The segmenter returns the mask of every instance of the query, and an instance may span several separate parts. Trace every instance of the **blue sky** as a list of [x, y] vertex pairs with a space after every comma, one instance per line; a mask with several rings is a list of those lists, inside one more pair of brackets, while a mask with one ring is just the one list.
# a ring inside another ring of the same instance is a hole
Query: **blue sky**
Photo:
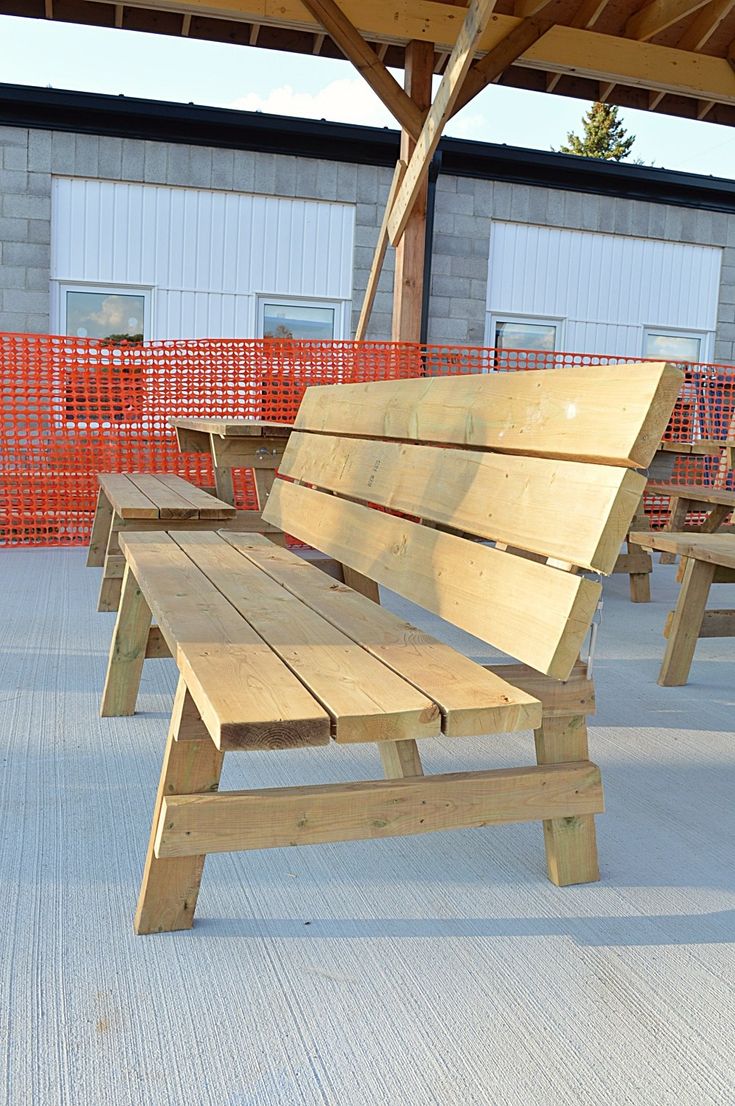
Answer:
[[[0, 16], [0, 81], [228, 107], [375, 125], [395, 125], [381, 104], [348, 64], [331, 60], [193, 40]], [[547, 150], [564, 142], [567, 131], [578, 128], [587, 102], [492, 86], [475, 99], [451, 123], [447, 132], [460, 137]], [[638, 137], [632, 155], [649, 164], [735, 179], [735, 128], [627, 110], [622, 113], [626, 127]]]

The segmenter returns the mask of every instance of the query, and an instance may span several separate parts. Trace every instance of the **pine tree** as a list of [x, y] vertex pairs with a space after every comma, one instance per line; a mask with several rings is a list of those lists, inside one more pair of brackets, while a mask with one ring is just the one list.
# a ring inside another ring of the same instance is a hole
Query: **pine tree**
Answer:
[[621, 161], [628, 157], [635, 141], [635, 135], [628, 135], [619, 117], [617, 106], [598, 102], [592, 104], [582, 120], [583, 133], [581, 137], [570, 131], [567, 135], [567, 144], [560, 147], [560, 152], [608, 160]]

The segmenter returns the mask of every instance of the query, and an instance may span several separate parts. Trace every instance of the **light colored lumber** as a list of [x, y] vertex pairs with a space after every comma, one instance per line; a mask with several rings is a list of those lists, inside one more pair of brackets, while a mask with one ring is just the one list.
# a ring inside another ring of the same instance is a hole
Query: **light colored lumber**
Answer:
[[417, 744], [413, 739], [396, 742], [383, 742], [378, 745], [385, 777], [389, 779], [410, 777], [423, 775], [423, 769]]
[[444, 126], [449, 118], [465, 77], [472, 61], [480, 39], [494, 9], [496, 0], [470, 0], [466, 13], [434, 100], [428, 112], [389, 217], [388, 224], [390, 240], [395, 245], [401, 238], [419, 192], [430, 162], [440, 140]]
[[395, 168], [376, 245], [355, 333], [355, 341], [363, 341], [366, 335], [385, 256], [389, 242], [388, 231], [388, 218], [406, 168], [406, 163], [399, 159]]
[[642, 475], [619, 467], [543, 458], [496, 454], [393, 442], [345, 438], [294, 432], [281, 464], [281, 475], [452, 527], [456, 530], [492, 539], [566, 562], [606, 573], [611, 572], [647, 482]]
[[[654, 483], [648, 485], [647, 492], [652, 495], [674, 498], [687, 501], [691, 504], [714, 504], [728, 506], [735, 510], [735, 490], [704, 485], [666, 485]], [[690, 505], [689, 510], [694, 508]]]
[[157, 505], [133, 483], [127, 474], [115, 473], [99, 473], [98, 480], [116, 514], [123, 518], [148, 519], [156, 519], [160, 517]]
[[151, 831], [134, 925], [137, 935], [187, 929], [192, 926], [205, 859], [205, 855], [158, 859], [154, 854], [154, 845], [165, 795], [216, 791], [219, 783], [224, 753], [216, 749], [202, 725], [191, 709], [192, 704], [181, 679], [176, 694], [155, 804]]
[[134, 713], [151, 620], [151, 611], [132, 570], [128, 564], [124, 573], [118, 613], [112, 639], [100, 711], [101, 717], [128, 716]]
[[145, 473], [128, 473], [131, 482], [153, 502], [158, 507], [160, 519], [178, 518], [185, 519], [198, 517], [198, 510], [176, 490], [162, 482], [157, 475]]
[[207, 434], [213, 434], [224, 438], [237, 437], [288, 437], [291, 430], [290, 424], [270, 421], [244, 418], [238, 419], [224, 419], [197, 417], [190, 418], [177, 416], [168, 420], [169, 425], [176, 429], [180, 428]]
[[242, 617], [166, 533], [133, 533], [122, 537], [125, 554], [214, 741], [219, 748], [280, 748], [329, 743], [329, 719], [326, 712]]
[[441, 714], [437, 706], [293, 595], [287, 591], [215, 533], [177, 534], [176, 540], [180, 547], [322, 705], [332, 718], [333, 735], [338, 742], [393, 741], [408, 738], [434, 736], [440, 733]]
[[420, 133], [424, 121], [423, 114], [384, 65], [373, 48], [369, 45], [334, 0], [302, 0], [303, 5], [327, 32], [345, 56], [354, 66], [401, 126], [416, 138]]
[[313, 573], [311, 563], [287, 550], [274, 547], [264, 539], [233, 535], [228, 532], [226, 538], [279, 584], [307, 603], [329, 621], [438, 704], [443, 714], [443, 732], [450, 737], [530, 729], [540, 724], [541, 708], [533, 691], [519, 690], [515, 680], [515, 667], [511, 666], [508, 677], [486, 673], [476, 664], [453, 649], [323, 573]]
[[279, 479], [275, 484], [265, 512], [266, 519], [309, 544], [347, 564], [522, 661], [546, 673], [565, 679], [576, 660], [597, 604], [601, 586], [586, 579], [405, 520]]
[[145, 659], [168, 658], [172, 655], [167, 643], [158, 626], [151, 626], [149, 631], [146, 646], [145, 655]]
[[[591, 882], [599, 879], [595, 824], [593, 814], [577, 814], [572, 816], [544, 820], [543, 826], [549, 879], [558, 886]], [[587, 730], [584, 714], [561, 717], [544, 717], [541, 727], [535, 731], [535, 740], [537, 763], [541, 765], [586, 761], [588, 757]]]
[[706, 5], [707, 0], [652, 0], [628, 18], [625, 25], [624, 32], [626, 36], [641, 41], [647, 41]]
[[323, 843], [331, 841], [371, 839], [435, 831], [594, 813], [603, 810], [599, 770], [592, 763], [436, 775], [430, 777], [231, 792], [214, 796], [196, 795], [164, 798], [154, 855], [161, 857]]
[[709, 563], [731, 569], [735, 569], [735, 534], [722, 534], [702, 535], [697, 533], [657, 531], [647, 532], [631, 532], [631, 538], [636, 544]]
[[685, 51], [700, 51], [735, 6], [735, 0], [711, 0], [700, 12], [696, 19], [688, 26], [677, 43], [678, 48]]
[[113, 508], [103, 488], [101, 486], [98, 491], [98, 497], [86, 563], [87, 567], [102, 567], [105, 562], [105, 557], [109, 534], [113, 516]]
[[307, 389], [296, 420], [296, 429], [354, 436], [396, 439], [422, 443], [452, 444], [512, 453], [646, 467], [656, 451], [684, 376], [679, 369], [663, 363], [645, 363], [628, 365], [590, 366], [516, 373], [495, 373], [336, 385]]
[[[593, 680], [589, 677], [587, 663], [578, 660], [567, 680], [562, 681], [549, 677], [526, 665], [501, 663], [487, 663], [482, 665], [485, 669], [516, 688], [521, 689], [541, 701], [544, 718], [578, 715], [586, 716], [594, 713], [596, 708]], [[541, 714], [532, 727], [537, 728], [541, 723]]]
[[233, 517], [236, 513], [233, 506], [216, 498], [198, 487], [175, 475], [169, 474], [157, 474], [157, 481], [173, 491], [197, 510], [198, 517], [202, 519], [223, 519]]
[[714, 574], [714, 565], [700, 560], [690, 559], [687, 563], [675, 611], [669, 627], [669, 634], [658, 681], [661, 686], [680, 686], [686, 684], [702, 622], [706, 604]]
[[[506, 34], [480, 59], [475, 61], [470, 68], [452, 110], [452, 115], [456, 114], [469, 102], [485, 88], [497, 80], [507, 68], [516, 62], [541, 38], [546, 34], [553, 25], [553, 21], [545, 17], [547, 13], [542, 12], [530, 18], [524, 17], [518, 24], [507, 28]], [[548, 6], [547, 0], [538, 5], [539, 10]]]
[[735, 636], [735, 609], [707, 609], [704, 613], [702, 625], [698, 637], [728, 637]]

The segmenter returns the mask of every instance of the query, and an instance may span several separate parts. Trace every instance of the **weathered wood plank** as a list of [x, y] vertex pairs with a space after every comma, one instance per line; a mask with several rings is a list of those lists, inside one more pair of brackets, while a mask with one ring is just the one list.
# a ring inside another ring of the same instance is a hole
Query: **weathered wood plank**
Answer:
[[451, 774], [393, 780], [234, 792], [212, 796], [196, 795], [164, 798], [154, 855], [162, 857], [322, 843], [332, 841], [370, 839], [451, 829], [599, 813], [603, 808], [599, 770], [594, 764], [582, 763]]
[[456, 737], [531, 729], [540, 724], [541, 709], [534, 692], [515, 682], [516, 666], [509, 666], [508, 675], [487, 673], [479, 666], [448, 646], [323, 573], [313, 573], [311, 564], [288, 550], [278, 549], [263, 539], [235, 536], [227, 532], [226, 538], [279, 584], [304, 601], [334, 625], [437, 703], [442, 711], [444, 734]]
[[105, 682], [101, 702], [100, 713], [102, 717], [127, 716], [134, 713], [151, 621], [150, 607], [130, 566], [126, 565], [117, 617], [111, 643]]
[[154, 616], [216, 745], [220, 748], [277, 748], [327, 744], [330, 740], [328, 715], [298, 680], [216, 588], [166, 533], [131, 533], [121, 537], [127, 559], [150, 606]]
[[611, 572], [646, 485], [644, 476], [624, 468], [569, 461], [294, 432], [280, 467], [281, 475], [452, 527], [457, 530], [494, 540], [605, 573]]
[[[544, 837], [549, 877], [557, 886], [592, 882], [600, 879], [597, 851], [595, 823], [592, 814], [578, 814], [544, 820]], [[555, 717], [545, 713], [541, 726], [534, 732], [537, 763], [543, 765], [586, 761], [588, 757], [587, 728], [584, 714]]]
[[141, 473], [128, 473], [131, 482], [157, 506], [159, 511], [159, 518], [163, 519], [176, 518], [185, 519], [198, 517], [198, 510], [185, 498], [178, 491], [164, 483], [157, 474]]
[[86, 567], [102, 567], [105, 562], [105, 556], [113, 514], [113, 508], [103, 488], [99, 487], [97, 503], [86, 563]]
[[690, 532], [646, 531], [631, 532], [631, 540], [639, 545], [725, 567], [735, 570], [735, 536], [731, 534], [718, 534], [704, 535]]
[[332, 718], [333, 735], [338, 742], [392, 741], [437, 735], [441, 732], [439, 707], [276, 582], [215, 533], [175, 535], [178, 545], [323, 706]]
[[233, 517], [236, 513], [235, 508], [231, 505], [214, 497], [200, 488], [175, 475], [169, 474], [157, 474], [158, 481], [171, 490], [196, 509], [198, 517], [202, 519], [223, 519]]
[[669, 419], [683, 376], [680, 370], [663, 362], [512, 373], [495, 373], [348, 384], [307, 389], [295, 423], [296, 429], [359, 437], [389, 438], [421, 443], [452, 444], [501, 452], [646, 467], [653, 457]]
[[658, 681], [661, 686], [681, 686], [686, 684], [702, 622], [705, 608], [714, 573], [714, 564], [692, 559], [687, 562], [675, 611], [669, 627], [669, 634]]
[[127, 474], [117, 473], [99, 473], [98, 478], [100, 485], [116, 513], [122, 518], [141, 519], [156, 519], [160, 517], [158, 507], [154, 501], [134, 484]]
[[271, 493], [264, 517], [290, 533], [481, 638], [519, 660], [562, 679], [570, 673], [586, 635], [600, 592], [600, 585], [579, 576], [465, 540], [337, 497], [278, 479]]

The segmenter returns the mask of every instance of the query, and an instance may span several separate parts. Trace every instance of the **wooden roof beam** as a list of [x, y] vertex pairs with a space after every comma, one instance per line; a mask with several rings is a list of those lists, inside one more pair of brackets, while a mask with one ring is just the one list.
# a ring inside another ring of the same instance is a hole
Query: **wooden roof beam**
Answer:
[[698, 16], [684, 32], [676, 46], [682, 50], [697, 51], [701, 50], [735, 6], [735, 0], [713, 0], [702, 8]]
[[515, 61], [545, 34], [553, 25], [551, 20], [540, 18], [528, 18], [517, 25], [491, 50], [482, 58], [474, 63], [470, 69], [455, 103], [452, 114], [455, 114], [481, 91], [496, 80]]
[[583, 2], [577, 10], [572, 19], [570, 20], [569, 25], [576, 28], [589, 28], [593, 27], [608, 4], [610, 0], [583, 0]]
[[625, 35], [639, 41], [647, 41], [668, 28], [705, 6], [708, 0], [652, 0], [628, 19], [624, 31]]
[[420, 135], [424, 121], [423, 113], [401, 87], [380, 59], [375, 51], [366, 41], [334, 0], [302, 0], [305, 8], [320, 24], [359, 72], [402, 127], [415, 139]]
[[388, 220], [388, 227], [391, 244], [395, 245], [402, 236], [445, 125], [452, 113], [483, 32], [487, 26], [495, 4], [495, 0], [471, 0], [445, 71], [410, 160]]

